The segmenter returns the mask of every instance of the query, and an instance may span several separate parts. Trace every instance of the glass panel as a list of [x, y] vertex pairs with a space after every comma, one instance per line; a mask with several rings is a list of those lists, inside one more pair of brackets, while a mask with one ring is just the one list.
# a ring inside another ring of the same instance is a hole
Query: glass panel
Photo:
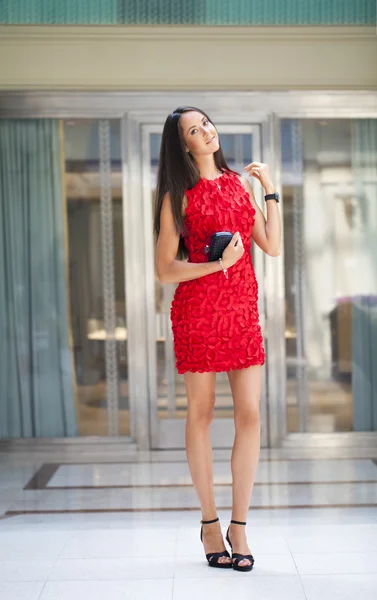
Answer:
[[[179, 375], [176, 370], [170, 319], [170, 306], [176, 287], [175, 285], [161, 285], [155, 273], [155, 292], [156, 303], [155, 307], [157, 327], [156, 351], [157, 355], [157, 380], [158, 418], [171, 417], [186, 418], [187, 400], [183, 374]], [[253, 139], [250, 133], [245, 134], [239, 133], [234, 134], [224, 133], [220, 131], [222, 148], [229, 167], [241, 173], [244, 166], [252, 161], [252, 155]], [[233, 414], [233, 405], [227, 373], [216, 373], [216, 394], [215, 417], [230, 418]], [[161, 138], [161, 134], [154, 133], [150, 134], [150, 155], [152, 180], [151, 201], [154, 207], [154, 196], [156, 187], [158, 162]]]
[[[129, 412], [124, 261], [122, 205], [122, 184], [120, 138], [120, 121], [68, 120], [64, 123], [67, 209], [68, 215], [71, 315], [72, 331], [78, 391], [79, 407], [79, 430], [81, 435], [109, 435], [109, 406], [113, 406], [111, 433], [130, 434]], [[107, 340], [115, 346], [106, 348]], [[112, 321], [116, 329], [112, 333]], [[119, 424], [117, 411], [119, 405]], [[119, 426], [118, 432], [113, 430]]]
[[288, 431], [334, 432], [339, 431], [368, 431], [377, 429], [377, 379], [374, 370], [377, 345], [377, 270], [375, 258], [377, 251], [377, 122], [372, 120], [283, 120], [281, 129], [282, 139], [285, 259], [287, 385]]

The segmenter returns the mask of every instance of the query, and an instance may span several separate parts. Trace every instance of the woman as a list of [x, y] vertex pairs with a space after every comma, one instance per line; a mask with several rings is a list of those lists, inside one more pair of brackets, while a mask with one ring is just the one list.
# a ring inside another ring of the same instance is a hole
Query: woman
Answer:
[[[253, 162], [244, 169], [249, 175], [258, 179], [272, 200], [267, 203], [267, 221], [257, 205], [249, 181], [228, 168], [224, 158], [215, 126], [203, 111], [193, 107], [180, 107], [168, 116], [163, 129], [156, 196], [155, 229], [157, 236], [157, 273], [161, 283], [179, 283], [172, 304], [171, 315], [177, 371], [184, 374], [188, 403], [186, 430], [186, 450], [192, 480], [200, 501], [202, 513], [201, 536], [209, 566], [249, 571], [253, 568], [254, 560], [246, 540], [245, 525], [260, 452], [260, 409], [261, 369], [265, 359], [257, 305], [258, 289], [250, 254], [251, 237], [262, 250], [273, 257], [279, 255], [280, 239], [280, 217], [277, 205], [278, 197], [271, 181], [268, 165]], [[227, 371], [234, 403], [235, 438], [231, 459], [232, 477], [232, 519], [226, 537], [233, 553], [231, 558], [226, 550], [215, 506], [210, 428], [215, 400], [215, 373]], [[207, 250], [213, 233], [227, 230], [234, 235], [219, 261], [208, 262]], [[186, 254], [189, 260], [180, 260]]]

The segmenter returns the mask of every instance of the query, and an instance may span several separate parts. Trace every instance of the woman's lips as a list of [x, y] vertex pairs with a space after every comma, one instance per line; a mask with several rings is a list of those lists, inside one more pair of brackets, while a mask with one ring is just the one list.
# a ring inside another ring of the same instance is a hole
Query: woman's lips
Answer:
[[207, 145], [211, 143], [215, 138], [215, 136], [213, 136], [212, 139], [205, 143], [207, 144]]

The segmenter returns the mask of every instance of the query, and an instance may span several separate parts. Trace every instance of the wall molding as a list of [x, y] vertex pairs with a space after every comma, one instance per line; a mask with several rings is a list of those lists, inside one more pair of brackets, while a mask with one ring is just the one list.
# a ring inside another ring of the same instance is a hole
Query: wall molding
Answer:
[[224, 26], [172, 25], [168, 26], [152, 25], [49, 25], [0, 25], [0, 42], [26, 39], [52, 41], [61, 40], [83, 42], [92, 41], [110, 43], [114, 41], [130, 40], [158, 40], [162, 41], [201, 40], [216, 39], [222, 41], [242, 40], [249, 42], [261, 40], [267, 40], [272, 43], [283, 40], [287, 41], [296, 40], [337, 40], [346, 39], [364, 41], [369, 38], [373, 39], [376, 35], [375, 27], [370, 26]]
[[51, 91], [24, 90], [20, 91], [0, 91], [0, 118], [121, 118], [127, 113], [137, 119], [146, 120], [146, 113], [151, 123], [163, 123], [169, 108], [185, 104], [204, 107], [210, 110], [217, 123], [228, 122], [230, 113], [232, 122], [243, 124], [252, 122], [257, 123], [265, 122], [272, 113], [281, 118], [319, 118], [323, 119], [346, 118], [370, 118], [377, 119], [377, 91], [344, 90], [340, 91], [328, 90], [324, 91], [316, 90], [244, 91], [226, 90], [217, 91], [175, 90], [170, 92], [149, 90], [147, 94], [141, 91]]
[[0, 90], [123, 90], [220, 89], [250, 90], [261, 89], [358, 89], [377, 90], [377, 37], [374, 27], [364, 26], [336, 27], [256, 27], [140, 26], [52, 26], [0, 25]]

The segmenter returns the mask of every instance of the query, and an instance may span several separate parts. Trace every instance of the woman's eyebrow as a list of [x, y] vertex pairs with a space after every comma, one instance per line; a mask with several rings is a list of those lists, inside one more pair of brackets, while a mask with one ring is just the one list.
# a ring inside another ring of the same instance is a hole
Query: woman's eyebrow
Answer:
[[[194, 127], [196, 127], [196, 125], [194, 125], [190, 127], [187, 132], [188, 132]], [[203, 117], [201, 121], [202, 122], [207, 118], [204, 116]]]

